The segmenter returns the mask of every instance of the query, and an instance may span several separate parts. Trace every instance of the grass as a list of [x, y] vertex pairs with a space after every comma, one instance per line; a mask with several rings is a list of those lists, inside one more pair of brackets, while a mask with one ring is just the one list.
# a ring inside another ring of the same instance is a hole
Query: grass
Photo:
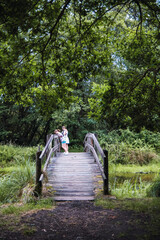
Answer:
[[141, 165], [131, 164], [125, 164], [127, 165], [119, 164], [110, 164], [109, 168], [111, 173], [115, 172], [118, 173], [133, 173], [142, 172], [147, 173], [151, 172], [155, 173], [160, 172], [160, 162], [156, 163], [151, 163], [147, 165], [139, 166]]
[[0, 167], [2, 168], [12, 166], [19, 164], [25, 160], [23, 159], [31, 159], [29, 160], [33, 161], [35, 160], [35, 156], [37, 149], [37, 147], [25, 147], [17, 146], [10, 144], [8, 145], [0, 145]]
[[20, 214], [25, 212], [25, 213], [32, 210], [50, 209], [55, 206], [55, 201], [54, 203], [53, 198], [41, 198], [43, 199], [33, 200], [29, 203], [25, 203], [25, 204], [21, 202], [22, 203], [7, 204], [1, 205], [0, 208], [0, 214], [3, 215], [8, 215], [12, 214], [16, 215], [20, 215]]
[[148, 164], [151, 162], [159, 162], [160, 158], [159, 152], [158, 154], [155, 149], [150, 146], [145, 145], [143, 146], [136, 147], [133, 145], [128, 143], [122, 142], [120, 143], [110, 144], [106, 143], [104, 148], [108, 149], [110, 162], [117, 164], [138, 164], [142, 166], [143, 165]]
[[12, 202], [16, 201], [24, 194], [23, 191], [24, 187], [30, 184], [31, 189], [32, 188], [34, 184], [35, 180], [35, 165], [29, 161], [26, 161], [24, 165], [24, 163], [16, 168], [13, 172], [5, 174], [6, 175], [1, 176], [0, 180], [0, 202], [4, 202], [2, 203], [8, 202]]
[[111, 187], [112, 191], [111, 189], [112, 194], [117, 196], [119, 198], [142, 198], [146, 196], [146, 190], [149, 188], [150, 184], [151, 183], [146, 183], [140, 180], [138, 182], [137, 178], [133, 184], [131, 181], [132, 180], [123, 180], [125, 181], [121, 184], [115, 181]]
[[0, 174], [0, 202], [3, 203], [19, 201], [19, 200], [22, 196], [24, 200], [32, 198], [31, 197], [31, 193], [29, 197], [29, 194], [25, 192], [27, 186], [29, 191], [34, 188], [35, 178], [35, 156], [37, 148], [29, 147], [22, 147], [11, 145], [0, 145], [0, 167], [1, 165]]
[[[117, 164], [110, 164], [109, 169], [109, 177], [111, 194], [115, 195], [118, 198], [145, 198], [147, 195], [147, 193], [155, 180], [159, 174], [160, 170], [160, 163], [149, 163], [151, 164], [141, 166], [133, 164], [134, 165], [128, 164], [129, 165]], [[155, 195], [149, 195], [150, 197]]]
[[159, 175], [160, 171], [160, 133], [154, 133], [144, 129], [140, 133], [136, 133], [128, 129], [124, 130], [120, 129], [112, 131], [107, 134], [101, 133], [98, 138], [100, 144], [103, 149], [107, 149], [109, 154], [109, 169], [110, 187], [111, 193], [115, 195], [119, 198], [143, 198], [147, 196], [160, 196], [160, 181], [154, 179]]
[[151, 185], [149, 189], [147, 189], [147, 196], [152, 197], [150, 196], [156, 197], [160, 197], [160, 175], [158, 175], [155, 179], [153, 183]]
[[[1, 165], [0, 174], [0, 205], [8, 203], [9, 204], [19, 202], [26, 203], [26, 204], [31, 202], [31, 205], [27, 205], [30, 207], [33, 206], [33, 208], [36, 208], [40, 205], [38, 205], [33, 193], [35, 188], [35, 173], [36, 169], [35, 162], [35, 157], [37, 148], [22, 147], [9, 145], [3, 145], [5, 146], [0, 145], [0, 167]], [[10, 205], [10, 207], [5, 211], [14, 212], [19, 211], [14, 205]], [[46, 205], [46, 199], [43, 204]], [[37, 203], [33, 204], [34, 200]], [[43, 200], [41, 202], [41, 208]], [[8, 157], [7, 155], [8, 152]]]
[[160, 213], [160, 203], [159, 198], [145, 198], [141, 199], [137, 198], [127, 199], [128, 198], [116, 199], [110, 199], [107, 197], [100, 194], [97, 198], [95, 202], [95, 205], [98, 206], [103, 206], [104, 208], [111, 209], [131, 210], [135, 210], [134, 211], [139, 213], [154, 214]]

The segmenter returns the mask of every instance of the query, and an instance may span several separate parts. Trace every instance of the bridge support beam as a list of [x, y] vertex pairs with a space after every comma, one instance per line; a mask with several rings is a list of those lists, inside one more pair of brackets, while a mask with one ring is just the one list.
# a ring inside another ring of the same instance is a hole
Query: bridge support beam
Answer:
[[39, 181], [41, 174], [41, 170], [42, 172], [41, 167], [41, 159], [39, 158], [41, 154], [41, 151], [38, 151], [36, 154], [36, 184], [34, 192], [34, 194], [37, 198], [40, 194], [41, 196], [42, 190], [42, 183], [43, 182]]
[[104, 161], [104, 173], [106, 177], [107, 178], [103, 179], [103, 183], [104, 195], [108, 195], [109, 193], [109, 176], [108, 161], [108, 151], [107, 150], [103, 150], [104, 154], [105, 154]]

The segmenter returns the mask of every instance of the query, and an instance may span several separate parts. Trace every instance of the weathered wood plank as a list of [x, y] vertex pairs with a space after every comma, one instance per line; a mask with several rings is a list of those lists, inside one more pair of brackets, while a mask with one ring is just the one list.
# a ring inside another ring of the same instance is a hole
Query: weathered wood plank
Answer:
[[98, 170], [97, 165], [94, 160], [93, 156], [88, 153], [83, 153], [69, 153], [66, 157], [63, 153], [59, 154], [57, 158], [53, 157], [47, 169], [48, 181], [47, 186], [54, 191], [54, 198], [56, 201], [87, 200], [94, 200], [95, 179], [93, 178], [101, 173]]
[[64, 187], [65, 188], [61, 187], [62, 188], [58, 187], [54, 187], [54, 189], [51, 189], [55, 191], [56, 194], [57, 192], [60, 193], [66, 193], [67, 196], [67, 194], [73, 192], [71, 193], [76, 193], [78, 191], [79, 193], [80, 194], [84, 192], [90, 193], [88, 192], [93, 193], [90, 195], [94, 195], [93, 189], [91, 188], [89, 188], [81, 187], [81, 191], [80, 191], [76, 190], [79, 188], [72, 188], [74, 187], [70, 188]]
[[55, 196], [54, 199], [56, 201], [94, 201], [94, 196]]
[[50, 180], [46, 183], [52, 185], [54, 184], [55, 186], [58, 185], [62, 184], [63, 186], [67, 185], [68, 186], [83, 185], [86, 186], [84, 185], [89, 186], [90, 186], [93, 181], [93, 179], [92, 179], [88, 181], [85, 180], [81, 181], [74, 181], [74, 183], [71, 179], [67, 181], [60, 181], [56, 179], [52, 180]]
[[94, 196], [94, 195], [93, 191], [82, 191], [84, 192], [80, 191], [81, 192], [77, 191], [55, 191], [54, 195], [59, 196]]

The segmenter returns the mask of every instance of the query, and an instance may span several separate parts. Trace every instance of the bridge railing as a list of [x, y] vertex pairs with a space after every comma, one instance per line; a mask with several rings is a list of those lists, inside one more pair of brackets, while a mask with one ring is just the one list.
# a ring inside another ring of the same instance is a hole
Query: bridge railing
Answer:
[[[60, 140], [58, 136], [54, 134], [49, 134], [51, 135], [47, 135], [46, 144], [43, 150], [41, 152], [39, 148], [38, 152], [36, 154], [36, 185], [34, 193], [35, 193], [35, 196], [39, 196], [41, 194], [42, 190], [42, 185], [44, 177], [45, 176], [47, 167], [52, 156], [54, 154], [55, 158], [57, 156], [57, 152], [60, 152], [60, 149], [61, 145]], [[42, 164], [45, 157], [45, 162], [42, 171]]]
[[[84, 150], [92, 153], [94, 157], [94, 158], [98, 165], [103, 179], [103, 191], [105, 195], [109, 194], [109, 185], [108, 162], [108, 151], [106, 150], [102, 150], [102, 149], [98, 141], [96, 135], [92, 133], [87, 133], [84, 140]], [[102, 164], [99, 158], [99, 154], [102, 159]]]

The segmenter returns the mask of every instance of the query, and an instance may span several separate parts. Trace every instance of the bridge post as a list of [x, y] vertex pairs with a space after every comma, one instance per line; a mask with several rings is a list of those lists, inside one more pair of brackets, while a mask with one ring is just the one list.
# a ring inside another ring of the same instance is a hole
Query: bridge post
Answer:
[[[98, 151], [97, 147], [95, 143], [95, 140], [94, 143], [94, 148], [96, 152], [97, 154], [98, 152]], [[96, 133], [94, 133], [94, 135], [98, 142], [98, 134]]]
[[[92, 146], [94, 146], [94, 143], [92, 137], [88, 137], [87, 140], [88, 143]], [[90, 149], [88, 150], [91, 155], [93, 155], [92, 151]]]
[[103, 150], [104, 154], [105, 154], [104, 161], [104, 173], [106, 177], [106, 179], [104, 179], [103, 186], [104, 191], [104, 195], [108, 195], [109, 193], [109, 178], [108, 163], [108, 151], [107, 150]]
[[41, 175], [41, 159], [39, 158], [41, 154], [41, 151], [38, 151], [36, 154], [36, 184], [34, 192], [34, 194], [37, 198], [40, 194], [41, 196], [42, 188], [42, 183], [43, 182], [39, 181], [39, 179]]

